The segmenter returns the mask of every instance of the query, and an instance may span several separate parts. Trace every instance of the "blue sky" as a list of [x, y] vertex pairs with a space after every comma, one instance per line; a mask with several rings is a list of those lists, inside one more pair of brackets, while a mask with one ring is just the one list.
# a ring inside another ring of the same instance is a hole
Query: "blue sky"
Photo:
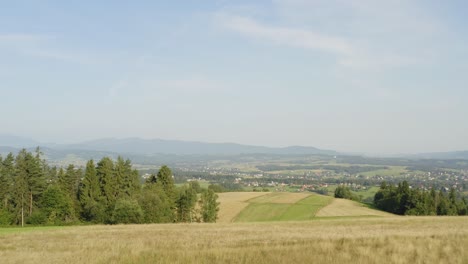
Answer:
[[202, 1], [18, 1], [4, 1], [0, 10], [0, 133], [31, 137], [41, 141], [67, 143], [106, 137], [134, 137], [226, 142], [273, 146], [305, 145], [344, 151], [375, 153], [406, 153], [468, 149], [468, 34], [466, 12], [468, 8], [466, 1], [346, 1], [342, 0]]

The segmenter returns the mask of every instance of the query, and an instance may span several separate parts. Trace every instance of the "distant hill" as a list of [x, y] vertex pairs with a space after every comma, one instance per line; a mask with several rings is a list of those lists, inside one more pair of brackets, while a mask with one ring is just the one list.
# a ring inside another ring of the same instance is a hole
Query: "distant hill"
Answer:
[[34, 147], [40, 145], [40, 143], [39, 142], [28, 138], [11, 135], [5, 134], [0, 134], [0, 146], [6, 146], [16, 148], [25, 148]]
[[427, 153], [423, 153], [409, 156], [412, 158], [423, 159], [468, 159], [468, 151], [454, 151], [450, 152], [441, 152]]
[[315, 155], [336, 155], [337, 151], [328, 150], [324, 150], [312, 147], [293, 146], [282, 148], [274, 148], [259, 146], [244, 145], [232, 143], [210, 143], [190, 141], [169, 140], [155, 139], [128, 138], [122, 139], [107, 138], [85, 142], [80, 144], [68, 145], [59, 146], [61, 148], [83, 150], [94, 150], [121, 153], [144, 154], [164, 154], [187, 155], [225, 155], [248, 154], [270, 154], [293, 155], [304, 155], [308, 154]]
[[193, 161], [203, 157], [203, 160], [214, 158], [219, 158], [219, 155], [228, 156], [235, 156], [243, 154], [294, 155], [336, 155], [337, 152], [329, 150], [323, 150], [312, 147], [293, 146], [282, 148], [273, 148], [258, 146], [253, 146], [230, 143], [210, 143], [187, 141], [169, 140], [155, 139], [149, 140], [137, 138], [115, 139], [102, 139], [90, 141], [78, 144], [63, 145], [57, 144], [43, 144], [36, 141], [18, 137], [10, 136], [2, 136], [0, 143], [0, 155], [5, 156], [10, 152], [17, 153], [23, 148], [33, 152], [38, 145], [42, 151], [46, 159], [53, 164], [65, 164], [72, 163], [82, 165], [89, 159], [93, 159], [97, 160], [105, 156], [115, 158], [120, 155], [130, 159], [136, 163], [141, 164], [168, 164], [178, 161]]

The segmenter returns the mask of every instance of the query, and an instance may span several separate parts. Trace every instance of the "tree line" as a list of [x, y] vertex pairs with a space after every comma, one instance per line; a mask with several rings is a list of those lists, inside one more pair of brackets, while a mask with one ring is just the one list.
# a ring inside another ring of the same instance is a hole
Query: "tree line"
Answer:
[[33, 153], [23, 149], [16, 156], [11, 153], [4, 157], [0, 156], [0, 225], [46, 224], [51, 225], [86, 223], [102, 223], [107, 224], [130, 223], [161, 223], [184, 222], [216, 222], [219, 206], [214, 190], [201, 188], [198, 182], [191, 182], [180, 187], [175, 186], [172, 171], [166, 166], [162, 166], [158, 172], [152, 175], [142, 184], [137, 170], [133, 168], [130, 160], [119, 157], [115, 160], [105, 157], [96, 163], [92, 160], [87, 161], [85, 169], [70, 165], [65, 168], [50, 167], [43, 158], [39, 148]]
[[442, 190], [436, 191], [434, 187], [428, 191], [422, 190], [417, 188], [413, 189], [410, 188], [408, 182], [402, 181], [396, 186], [383, 182], [380, 187], [379, 191], [374, 195], [374, 205], [378, 208], [385, 211], [401, 215], [468, 215], [468, 202], [465, 197], [462, 197], [453, 187], [447, 192]]

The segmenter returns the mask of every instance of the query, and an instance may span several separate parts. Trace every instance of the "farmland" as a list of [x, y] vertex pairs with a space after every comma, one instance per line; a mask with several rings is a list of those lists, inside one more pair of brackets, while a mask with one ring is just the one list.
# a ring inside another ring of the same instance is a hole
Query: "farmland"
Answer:
[[319, 217], [345, 217], [368, 216], [393, 216], [395, 215], [384, 212], [368, 208], [366, 205], [348, 200], [340, 199], [336, 199], [329, 196], [325, 196], [312, 193], [299, 193], [277, 192], [270, 193], [248, 192], [219, 193], [220, 201], [220, 209], [218, 222], [251, 222], [274, 221], [296, 221], [313, 220]]
[[[171, 164], [174, 169], [177, 182], [183, 183], [190, 179], [205, 180], [213, 184], [221, 184], [229, 191], [262, 191], [266, 189], [270, 191], [311, 191], [324, 194], [334, 190], [335, 185], [346, 184], [366, 203], [371, 203], [374, 195], [380, 185], [383, 181], [394, 184], [405, 180], [414, 188], [428, 189], [432, 188], [448, 190], [452, 187], [461, 192], [466, 192], [468, 181], [468, 166], [466, 162], [458, 160], [436, 160], [393, 158], [376, 158], [353, 156], [296, 155], [292, 156], [253, 154], [249, 155], [227, 156], [220, 159], [212, 159], [204, 158], [194, 161], [189, 161]], [[152, 173], [151, 169], [144, 172]]]
[[273, 221], [287, 221], [310, 220], [314, 217], [318, 210], [327, 205], [332, 198], [327, 196], [313, 194], [297, 193], [270, 193], [270, 194], [249, 200], [249, 205], [241, 211], [234, 221], [239, 222]]

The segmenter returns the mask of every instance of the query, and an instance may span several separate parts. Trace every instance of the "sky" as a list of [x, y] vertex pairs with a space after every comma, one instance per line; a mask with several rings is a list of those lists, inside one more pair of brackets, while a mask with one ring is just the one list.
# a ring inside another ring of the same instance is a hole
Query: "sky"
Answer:
[[410, 0], [393, 1], [357, 0], [161, 1], [78, 1], [16, 0], [1, 2], [0, 14], [0, 133], [28, 137], [45, 142], [72, 143], [101, 138], [139, 137], [214, 142], [226, 142], [270, 146], [302, 145], [348, 152], [388, 154], [468, 150], [468, 1]]

